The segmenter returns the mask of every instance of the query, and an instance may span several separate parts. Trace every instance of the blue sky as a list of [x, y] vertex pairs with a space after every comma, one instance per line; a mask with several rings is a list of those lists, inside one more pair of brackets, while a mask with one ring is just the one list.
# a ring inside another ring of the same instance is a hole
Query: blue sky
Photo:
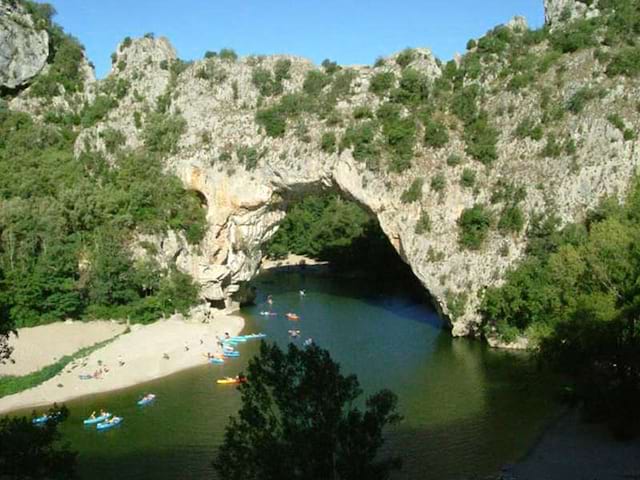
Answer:
[[386, 55], [406, 47], [430, 47], [440, 59], [449, 60], [456, 51], [463, 52], [468, 39], [478, 37], [497, 24], [504, 23], [516, 14], [525, 16], [533, 28], [543, 24], [543, 0], [201, 0], [49, 0], [58, 12], [55, 20], [85, 45], [89, 57], [95, 65], [98, 77], [103, 77], [110, 69], [110, 56], [118, 42], [126, 36], [137, 37], [149, 32], [168, 37], [183, 60], [200, 59], [206, 50], [218, 50], [225, 47], [234, 48], [240, 55], [286, 53], [307, 57], [318, 63], [327, 57], [344, 65], [373, 63], [377, 56]]

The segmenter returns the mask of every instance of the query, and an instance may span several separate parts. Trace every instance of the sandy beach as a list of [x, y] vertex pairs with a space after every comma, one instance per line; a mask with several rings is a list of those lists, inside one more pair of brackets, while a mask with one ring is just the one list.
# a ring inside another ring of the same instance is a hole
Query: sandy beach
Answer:
[[[232, 336], [238, 334], [244, 326], [244, 321], [240, 316], [219, 315], [209, 323], [195, 323], [176, 319], [162, 320], [150, 325], [133, 325], [130, 332], [119, 336], [113, 342], [83, 358], [70, 363], [61, 373], [40, 385], [22, 392], [0, 398], [0, 413], [63, 402], [86, 395], [120, 389], [162, 377], [206, 362], [206, 353], [220, 351], [216, 343], [216, 336], [223, 336], [226, 331]], [[32, 328], [29, 335], [21, 335], [15, 340], [16, 352], [32, 351], [31, 345], [37, 345], [37, 349], [47, 349], [46, 353], [34, 354], [21, 353], [14, 366], [22, 368], [26, 372], [36, 370], [52, 362], [43, 363], [48, 359], [62, 354], [63, 349], [58, 347], [58, 342], [67, 337], [75, 324], [58, 323], [53, 325]], [[65, 354], [69, 354], [81, 348], [105, 339], [97, 333], [86, 334], [87, 339], [66, 347]], [[94, 327], [102, 335], [107, 335], [101, 321], [82, 324], [90, 331]], [[97, 378], [81, 379], [79, 375], [91, 375], [101, 371]], [[76, 350], [68, 351], [72, 346]]]
[[14, 361], [0, 364], [0, 376], [8, 375], [19, 376], [27, 374], [54, 363], [63, 356], [72, 354], [81, 349], [109, 339], [123, 332], [127, 326], [114, 321], [97, 321], [91, 322], [67, 321], [29, 328], [22, 328], [18, 330], [18, 336], [11, 334], [9, 338], [9, 344], [14, 348], [11, 358]]
[[259, 269], [262, 271], [277, 269], [282, 269], [304, 267], [313, 267], [324, 266], [328, 268], [329, 262], [315, 259], [300, 255], [293, 254], [289, 253], [286, 258], [278, 259], [271, 259], [267, 258], [263, 259]]

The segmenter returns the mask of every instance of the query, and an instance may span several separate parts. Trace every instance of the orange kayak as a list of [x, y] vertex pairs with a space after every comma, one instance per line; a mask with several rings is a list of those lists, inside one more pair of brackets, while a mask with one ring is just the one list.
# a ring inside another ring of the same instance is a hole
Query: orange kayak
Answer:
[[297, 314], [293, 313], [287, 313], [286, 316], [289, 320], [299, 320], [299, 316]]

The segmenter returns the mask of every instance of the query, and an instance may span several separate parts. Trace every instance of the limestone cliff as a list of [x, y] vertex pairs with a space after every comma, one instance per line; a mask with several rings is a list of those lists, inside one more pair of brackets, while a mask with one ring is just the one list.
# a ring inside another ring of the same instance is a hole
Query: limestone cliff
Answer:
[[545, 0], [544, 4], [545, 16], [545, 23], [552, 27], [560, 25], [574, 19], [581, 18], [592, 18], [599, 15], [598, 4], [598, 0]]
[[[200, 193], [210, 228], [198, 248], [191, 247], [178, 235], [144, 239], [155, 243], [162, 262], [172, 261], [202, 284], [202, 298], [215, 305], [230, 305], [241, 286], [255, 275], [262, 259], [260, 246], [273, 235], [285, 214], [283, 208], [289, 196], [321, 188], [337, 190], [360, 203], [375, 216], [394, 247], [429, 292], [443, 315], [451, 322], [453, 335], [471, 335], [479, 333], [480, 318], [477, 310], [484, 287], [501, 283], [504, 273], [522, 257], [527, 241], [526, 228], [509, 234], [494, 228], [480, 250], [463, 249], [459, 243], [461, 213], [477, 204], [489, 205], [496, 215], [504, 206], [495, 194], [504, 184], [525, 188], [520, 206], [526, 227], [534, 216], [553, 210], [564, 223], [579, 219], [605, 195], [623, 196], [640, 160], [636, 152], [638, 143], [607, 117], [618, 111], [622, 125], [632, 129], [640, 120], [639, 111], [627, 101], [639, 95], [638, 81], [608, 77], [591, 50], [582, 50], [557, 58], [550, 68], [539, 68], [526, 86], [519, 86], [517, 73], [510, 72], [499, 55], [480, 56], [477, 76], [466, 83], [480, 87], [483, 93], [478, 100], [497, 129], [497, 158], [488, 165], [474, 160], [465, 144], [469, 139], [460, 120], [446, 108], [437, 115], [448, 131], [448, 142], [438, 147], [419, 141], [415, 147], [410, 169], [397, 173], [384, 166], [373, 168], [354, 156], [353, 148], [322, 149], [323, 135], [331, 132], [341, 139], [354, 119], [385, 104], [385, 97], [372, 93], [371, 82], [380, 72], [392, 73], [396, 82], [408, 68], [421, 74], [432, 85], [445, 76], [443, 65], [426, 48], [403, 52], [377, 62], [375, 67], [357, 66], [342, 69], [352, 75], [346, 92], [338, 94], [331, 117], [302, 113], [288, 123], [284, 135], [268, 136], [256, 120], [256, 112], [279, 102], [285, 95], [303, 91], [308, 72], [320, 69], [307, 60], [291, 56], [228, 58], [214, 57], [187, 64], [179, 63], [168, 39], [148, 37], [121, 42], [113, 58], [113, 68], [108, 78], [86, 88], [84, 95], [89, 102], [119, 81], [126, 86], [116, 105], [95, 124], [82, 129], [76, 143], [77, 154], [88, 147], [112, 155], [105, 141], [105, 132], [120, 132], [124, 147], [136, 148], [145, 144], [142, 120], [159, 111], [182, 117], [187, 124], [176, 149], [167, 156], [166, 165], [190, 188]], [[277, 94], [264, 94], [256, 80], [256, 72], [275, 72], [284, 59], [290, 65]], [[546, 0], [547, 22], [555, 24], [567, 8], [584, 2]], [[532, 59], [547, 57], [547, 41], [527, 47]], [[546, 137], [519, 131], [529, 121], [546, 127]], [[417, 178], [420, 191], [416, 201], [402, 201], [402, 195]], [[523, 35], [527, 25], [518, 20], [507, 27], [510, 36]], [[557, 113], [578, 100], [587, 95], [589, 101], [564, 116]], [[426, 233], [415, 227], [427, 211], [432, 227]], [[457, 63], [476, 61], [478, 45]], [[460, 179], [471, 169], [475, 179], [471, 187]], [[15, 108], [25, 108], [20, 95], [10, 104]], [[323, 85], [318, 92], [326, 92], [332, 85]], [[426, 135], [420, 125], [417, 138]]]
[[22, 86], [35, 77], [45, 67], [49, 51], [49, 38], [47, 32], [34, 22], [31, 16], [19, 5], [8, 2], [0, 2], [0, 87], [14, 89]]

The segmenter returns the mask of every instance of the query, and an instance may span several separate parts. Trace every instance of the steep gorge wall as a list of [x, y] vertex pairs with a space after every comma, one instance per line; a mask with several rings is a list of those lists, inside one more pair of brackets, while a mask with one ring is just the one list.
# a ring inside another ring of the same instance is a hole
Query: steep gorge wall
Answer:
[[[232, 61], [214, 58], [195, 62], [173, 77], [168, 67], [177, 59], [175, 51], [166, 38], [144, 38], [120, 44], [109, 79], [87, 86], [86, 100], [93, 100], [104, 82], [124, 79], [130, 86], [118, 105], [97, 124], [81, 131], [76, 144], [78, 154], [86, 147], [106, 151], [102, 133], [112, 129], [123, 133], [127, 147], [136, 148], [144, 144], [143, 129], [137, 124], [136, 115], [144, 117], [170, 96], [169, 114], [180, 114], [187, 124], [176, 151], [167, 157], [167, 165], [188, 187], [201, 193], [210, 229], [198, 247], [189, 246], [179, 235], [171, 233], [166, 238], [145, 238], [157, 245], [162, 262], [174, 262], [202, 285], [202, 297], [209, 302], [230, 304], [241, 285], [255, 275], [261, 261], [260, 246], [274, 234], [283, 216], [282, 197], [314, 188], [335, 188], [362, 204], [377, 218], [383, 231], [450, 321], [454, 335], [478, 334], [480, 319], [477, 309], [484, 288], [501, 282], [505, 272], [521, 259], [526, 245], [526, 233], [504, 234], [493, 228], [480, 251], [466, 250], [459, 246], [459, 219], [462, 211], [478, 204], [491, 205], [492, 193], [500, 182], [511, 182], [527, 188], [522, 205], [527, 224], [535, 214], [554, 210], [564, 223], [582, 218], [605, 195], [623, 196], [639, 162], [636, 141], [625, 141], [623, 133], [607, 120], [607, 112], [619, 111], [628, 125], [638, 125], [640, 116], [628, 100], [640, 94], [637, 81], [608, 79], [588, 50], [566, 57], [559, 68], [543, 73], [536, 86], [524, 91], [510, 91], [496, 74], [489, 72], [477, 81], [488, 91], [483, 104], [499, 131], [498, 158], [488, 167], [467, 155], [462, 127], [453, 114], [444, 118], [451, 139], [442, 149], [419, 143], [410, 169], [396, 174], [383, 167], [375, 172], [353, 157], [351, 149], [328, 154], [320, 148], [322, 133], [333, 131], [341, 138], [356, 107], [366, 106], [374, 110], [384, 101], [368, 90], [373, 75], [385, 71], [402, 74], [395, 55], [376, 67], [350, 67], [354, 74], [349, 95], [339, 99], [336, 110], [342, 120], [336, 126], [311, 115], [303, 116], [280, 138], [267, 137], [255, 121], [258, 107], [278, 100], [262, 97], [251, 79], [257, 67], [272, 71], [280, 58], [291, 60], [290, 78], [283, 81], [284, 93], [301, 91], [306, 73], [318, 67], [305, 59], [293, 57], [250, 57]], [[546, 141], [516, 138], [513, 131], [526, 118], [540, 115], [541, 85], [554, 89], [554, 102], [567, 103], [579, 89], [597, 83], [606, 86], [606, 95], [589, 104], [579, 115], [568, 115], [554, 131], [560, 140], [571, 139], [576, 151], [548, 158], [540, 154]], [[418, 49], [410, 67], [434, 80], [441, 75], [442, 66], [427, 49]], [[403, 204], [401, 195], [416, 178], [425, 178], [420, 201]], [[248, 168], [238, 159], [238, 147], [259, 151], [256, 168]], [[475, 188], [464, 188], [459, 179], [465, 167], [476, 171]], [[432, 225], [430, 233], [415, 233], [422, 211], [429, 214]], [[447, 183], [444, 191], [436, 189], [429, 181], [439, 174]], [[12, 101], [12, 108], [28, 108], [23, 95]], [[447, 165], [452, 154], [461, 157], [461, 164]], [[548, 12], [562, 2], [547, 1]]]

